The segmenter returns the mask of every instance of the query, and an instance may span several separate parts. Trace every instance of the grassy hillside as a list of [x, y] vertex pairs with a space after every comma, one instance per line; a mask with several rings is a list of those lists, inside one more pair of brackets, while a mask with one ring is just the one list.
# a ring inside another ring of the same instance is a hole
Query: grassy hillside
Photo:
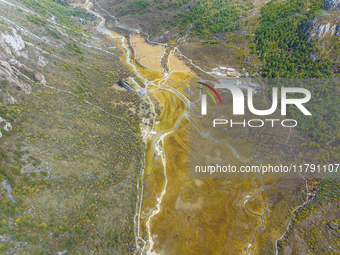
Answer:
[[[136, 94], [130, 93], [116, 85], [117, 80], [133, 75], [129, 68], [122, 63], [119, 57], [122, 53], [119, 48], [110, 49], [111, 54], [99, 49], [119, 46], [115, 43], [97, 33], [93, 25], [99, 23], [94, 16], [86, 13], [68, 9], [49, 0], [34, 2], [24, 0], [22, 8], [1, 4], [0, 15], [8, 19], [1, 18], [0, 33], [12, 39], [15, 34], [23, 40], [24, 45], [22, 49], [16, 50], [1, 39], [0, 115], [5, 121], [1, 120], [0, 157], [0, 233], [1, 237], [0, 254], [53, 254], [66, 251], [71, 254], [87, 254], [94, 251], [121, 254], [131, 254], [135, 245], [133, 229], [136, 197], [137, 193], [136, 186], [143, 156], [143, 147], [140, 134], [139, 122], [141, 117], [149, 113], [147, 109], [141, 110], [143, 103]], [[34, 13], [25, 12], [24, 8], [30, 8]], [[20, 25], [21, 30], [12, 30]], [[57, 24], [50, 20], [54, 17]], [[101, 38], [95, 41], [91, 37]]]

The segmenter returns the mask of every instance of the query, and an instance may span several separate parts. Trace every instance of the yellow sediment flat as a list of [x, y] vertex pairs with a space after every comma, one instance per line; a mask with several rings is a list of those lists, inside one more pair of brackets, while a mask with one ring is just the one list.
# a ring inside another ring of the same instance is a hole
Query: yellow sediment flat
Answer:
[[81, 8], [88, 8], [92, 7], [93, 3], [92, 5], [92, 2], [86, 2], [85, 4], [84, 2], [84, 6], [83, 4]]
[[231, 77], [236, 77], [240, 75], [239, 73], [235, 72], [233, 73], [227, 72], [227, 75]]
[[160, 45], [154, 45], [147, 43], [144, 37], [138, 34], [131, 36], [131, 42], [134, 49], [135, 50], [136, 58], [141, 64], [150, 69], [162, 72], [163, 71], [161, 65], [161, 59], [160, 57], [164, 55], [164, 51], [165, 51], [164, 47]]
[[170, 55], [169, 62], [169, 67], [170, 71], [178, 71], [182, 72], [185, 71], [189, 72], [190, 70], [190, 68], [181, 60], [179, 58], [177, 54], [172, 52]]
[[159, 72], [154, 71], [141, 67], [137, 65], [136, 64], [136, 68], [141, 75], [145, 78], [146, 78], [150, 81], [152, 81], [163, 78], [164, 76], [164, 74]]
[[[173, 88], [177, 91], [182, 95], [184, 99], [189, 98], [190, 98], [189, 94], [186, 93], [185, 90], [190, 88], [190, 80], [191, 78], [195, 78], [195, 76], [188, 72], [174, 72], [173, 74], [172, 72], [169, 78], [165, 84], [165, 86], [168, 86]], [[189, 100], [185, 100], [188, 102], [189, 102]]]
[[117, 33], [113, 31], [110, 31], [113, 37], [114, 36], [122, 36]]
[[264, 203], [263, 205], [263, 200], [261, 196], [261, 193], [258, 193], [257, 195], [250, 200], [248, 204], [248, 208], [251, 212], [259, 214], [262, 214]]
[[[176, 254], [180, 253], [189, 254], [199, 254], [205, 251], [208, 254], [218, 254], [229, 250], [237, 253], [242, 252], [247, 243], [252, 237], [255, 230], [261, 223], [256, 216], [247, 214], [244, 207], [237, 204], [241, 199], [251, 196], [258, 187], [258, 180], [239, 180], [226, 183], [222, 180], [217, 181], [190, 179], [188, 170], [190, 145], [189, 141], [190, 121], [184, 116], [178, 125], [176, 130], [167, 136], [161, 145], [164, 149], [166, 157], [166, 174], [164, 170], [161, 158], [155, 159], [155, 143], [159, 136], [174, 129], [178, 120], [186, 110], [186, 105], [183, 100], [188, 101], [189, 95], [184, 92], [190, 85], [190, 79], [196, 77], [189, 72], [190, 68], [174, 53], [170, 54], [169, 64], [170, 76], [150, 70], [162, 71], [159, 56], [163, 55], [165, 49], [161, 46], [156, 46], [146, 43], [144, 37], [135, 34], [131, 39], [138, 61], [148, 69], [137, 66], [138, 71], [149, 80], [155, 80], [160, 87], [148, 85], [148, 94], [157, 100], [163, 108], [156, 121], [155, 128], [158, 134], [147, 139], [147, 148], [145, 156], [146, 165], [144, 173], [144, 189], [142, 209], [140, 223], [140, 237], [147, 239], [147, 234], [146, 222], [149, 216], [155, 208], [159, 197], [163, 190], [166, 178], [168, 179], [167, 190], [161, 202], [161, 211], [150, 220], [151, 235], [157, 235], [157, 241], [149, 254], [160, 253]], [[244, 231], [232, 238], [233, 247], [224, 247], [235, 228]], [[240, 164], [231, 151], [226, 153], [229, 161]], [[176, 90], [183, 98], [168, 90], [170, 88]], [[234, 219], [234, 214], [237, 210], [240, 215], [238, 219]], [[219, 190], [226, 190], [223, 192], [215, 193]], [[149, 249], [147, 244], [145, 250]]]
[[[186, 110], [187, 106], [183, 100], [188, 103], [189, 96], [184, 90], [189, 88], [191, 79], [196, 77], [190, 73], [190, 69], [177, 54], [171, 53], [169, 57], [169, 70], [173, 72], [169, 74], [162, 73], [159, 56], [164, 55], [164, 47], [147, 43], [144, 37], [137, 35], [132, 35], [131, 42], [135, 51], [137, 60], [146, 68], [136, 65], [138, 72], [150, 81], [154, 81], [155, 85], [149, 84], [146, 89], [153, 103], [157, 100], [162, 108], [155, 121], [154, 131], [158, 134], [150, 135], [146, 142], [145, 163], [143, 189], [143, 195], [138, 236], [148, 242], [144, 248], [148, 255], [157, 254], [243, 254], [245, 249], [253, 238], [256, 229], [262, 225], [259, 217], [248, 212], [245, 207], [245, 202], [262, 186], [259, 179], [244, 178], [222, 179], [196, 179], [190, 178], [189, 168], [190, 164], [190, 133], [194, 132], [206, 145], [209, 138], [201, 135], [200, 130], [207, 131], [207, 127], [198, 125], [197, 129], [184, 115], [176, 127], [177, 122]], [[247, 137], [247, 134], [240, 134], [230, 129], [225, 137], [226, 141], [233, 146], [241, 157], [248, 159], [254, 157], [257, 152], [257, 144], [245, 139], [232, 139], [236, 137]], [[227, 162], [238, 167], [244, 163], [235, 154], [230, 148], [217, 144], [214, 154], [206, 154], [206, 160], [212, 163], [217, 162]], [[249, 210], [254, 213], [261, 214], [264, 206], [261, 192], [248, 203]], [[160, 154], [156, 158], [155, 144], [160, 136], [167, 132], [171, 132], [158, 144], [164, 151], [166, 162], [165, 170]], [[148, 229], [147, 221], [156, 209], [160, 200], [160, 211], [152, 216]], [[210, 130], [212, 137], [219, 137], [214, 130]], [[124, 62], [126, 57], [125, 49], [120, 59]], [[251, 249], [257, 250], [258, 245], [254, 244]], [[149, 238], [157, 235], [152, 241], [152, 246]], [[165, 185], [167, 185], [164, 195], [162, 196]], [[169, 89], [175, 90], [181, 97]], [[280, 235], [275, 232], [275, 237]], [[260, 102], [266, 105], [266, 101]], [[230, 98], [228, 104], [232, 103]]]

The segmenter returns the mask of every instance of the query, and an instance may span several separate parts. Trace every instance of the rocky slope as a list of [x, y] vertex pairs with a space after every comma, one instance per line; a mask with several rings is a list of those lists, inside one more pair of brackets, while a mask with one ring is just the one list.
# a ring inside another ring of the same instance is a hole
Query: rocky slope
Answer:
[[108, 39], [97, 32], [96, 27], [100, 22], [95, 17], [84, 12], [72, 10], [50, 1], [39, 1], [0, 1], [0, 254], [88, 254], [96, 249], [108, 253], [131, 253], [135, 244], [133, 234], [137, 176], [141, 167], [142, 150], [138, 120], [141, 102], [138, 96], [130, 94], [115, 85], [118, 80], [133, 75], [127, 66], [120, 61], [121, 50], [117, 47], [117, 42]]

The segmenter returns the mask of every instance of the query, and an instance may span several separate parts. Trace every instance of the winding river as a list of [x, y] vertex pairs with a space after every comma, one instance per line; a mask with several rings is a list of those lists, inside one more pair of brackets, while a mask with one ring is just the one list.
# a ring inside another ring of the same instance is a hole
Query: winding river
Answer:
[[[146, 90], [148, 90], [148, 85], [151, 85], [170, 91], [178, 96], [186, 104], [186, 110], [177, 121], [173, 130], [160, 135], [155, 144], [156, 156], [161, 157], [165, 179], [165, 184], [160, 196], [157, 197], [156, 207], [148, 218], [146, 224], [148, 235], [148, 240], [146, 241], [139, 236], [139, 224], [141, 209], [143, 190], [139, 195], [136, 207], [139, 211], [135, 213], [138, 219], [135, 228], [137, 253], [139, 250], [143, 255], [146, 251], [147, 254], [157, 254], [152, 251], [154, 243], [150, 227], [150, 222], [154, 216], [160, 212], [162, 199], [166, 192], [168, 182], [166, 168], [166, 158], [164, 150], [164, 139], [170, 134], [177, 130], [177, 127], [182, 118], [185, 116], [191, 121], [188, 114], [189, 109], [189, 105], [185, 97], [178, 91], [170, 87], [166, 87], [158, 85], [142, 76], [133, 63], [131, 63], [130, 52], [128, 45], [126, 45], [124, 36], [114, 36], [111, 31], [105, 28], [105, 19], [97, 12], [91, 10], [92, 4], [91, 0], [87, 0], [83, 6], [89, 12], [98, 17], [101, 21], [97, 27], [99, 32], [112, 38], [120, 38], [121, 44], [126, 49], [126, 63], [132, 67], [138, 78], [142, 79], [146, 86]], [[116, 27], [129, 31], [142, 33], [146, 36], [149, 43], [161, 45], [165, 47], [171, 47], [190, 62], [192, 66], [209, 75], [215, 77], [215, 76], [194, 64], [192, 60], [180, 52], [178, 48], [170, 45], [151, 41], [149, 34], [134, 28], [128, 28], [120, 26], [117, 21], [117, 18], [104, 9], [94, 0], [93, 1], [98, 7], [100, 9], [106, 13], [112, 18], [114, 19]], [[258, 194], [258, 193], [263, 191], [265, 187], [261, 174], [258, 175], [261, 181], [261, 188], [258, 190], [250, 197], [246, 200], [244, 205], [246, 210], [251, 214], [260, 218], [262, 223], [260, 227], [256, 229], [253, 240], [248, 243], [249, 248], [255, 238], [257, 230], [264, 227], [264, 220], [262, 215], [251, 212], [247, 207], [248, 202]], [[236, 150], [228, 144], [228, 145], [233, 151], [234, 155], [248, 164], [248, 162], [237, 154]], [[172, 72], [167, 72], [161, 80], [164, 80], [163, 85]], [[155, 113], [153, 104], [149, 98], [148, 98], [154, 112], [154, 119], [155, 117]], [[211, 135], [201, 131], [202, 135], [208, 136]], [[138, 86], [138, 84], [131, 77], [130, 79]], [[144, 168], [141, 171], [142, 177], [144, 173]], [[149, 244], [147, 250], [145, 251], [146, 244]], [[139, 182], [136, 187], [139, 191]], [[147, 135], [144, 139], [144, 143], [148, 137]], [[144, 247], [139, 247], [141, 243]], [[152, 127], [150, 131], [152, 131], [154, 127]]]

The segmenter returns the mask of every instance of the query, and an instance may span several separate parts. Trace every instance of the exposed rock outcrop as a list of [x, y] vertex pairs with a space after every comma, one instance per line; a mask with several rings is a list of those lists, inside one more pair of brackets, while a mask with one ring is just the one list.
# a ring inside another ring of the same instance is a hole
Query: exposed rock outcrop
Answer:
[[0, 50], [1, 48], [0, 52], [3, 54], [7, 54], [7, 56], [12, 56], [12, 54], [11, 50], [2, 38], [0, 36]]
[[26, 58], [27, 58], [27, 55], [24, 53], [20, 51], [25, 48], [25, 44], [21, 36], [17, 34], [17, 33], [16, 29], [12, 28], [11, 31], [12, 32], [3, 31], [5, 32], [1, 33], [1, 38], [5, 43], [9, 45], [13, 52], [18, 56], [22, 56]]
[[[38, 72], [36, 73], [35, 74], [33, 70], [27, 67], [23, 64], [21, 64], [18, 60], [14, 59], [10, 59], [9, 62], [10, 64], [18, 69], [24, 74], [34, 76], [35, 80], [44, 85], [46, 85], [46, 81], [45, 76]], [[1, 61], [0, 63], [1, 65]]]
[[340, 7], [340, 0], [325, 0], [325, 8], [326, 10], [330, 10], [334, 8]]
[[[8, 122], [5, 118], [4, 120], [1, 116], [0, 119], [0, 123], [5, 122], [5, 124], [4, 128], [7, 132], [8, 131], [12, 130], [12, 126], [11, 126], [10, 122]], [[2, 136], [2, 134], [0, 130], [0, 139]]]
[[0, 68], [0, 70], [1, 70], [9, 75], [12, 75], [13, 74], [13, 70], [8, 62], [3, 60], [0, 60], [0, 66], [4, 67], [2, 68]]
[[15, 201], [11, 193], [12, 193], [12, 188], [8, 181], [7, 180], [3, 180], [5, 181], [2, 181], [0, 185], [2, 189], [8, 190], [7, 191], [7, 196], [11, 202], [15, 203]]
[[330, 36], [333, 36], [335, 34], [337, 27], [337, 25], [333, 25], [330, 29]]
[[11, 59], [7, 62], [13, 66], [20, 70], [20, 72], [22, 72], [24, 74], [34, 75], [34, 74], [33, 70], [20, 63], [18, 60], [14, 59]]
[[6, 103], [13, 104], [17, 102], [17, 100], [11, 95], [7, 93], [5, 93], [3, 98], [3, 102]]
[[47, 61], [43, 56], [39, 56], [38, 59], [38, 65], [41, 67], [43, 67], [47, 65]]
[[11, 77], [7, 77], [7, 79], [8, 81], [13, 83], [21, 88], [26, 94], [30, 94], [32, 89], [31, 90], [31, 86], [28, 84], [21, 82], [16, 78]]
[[319, 39], [323, 39], [328, 32], [329, 32], [330, 28], [330, 23], [326, 23], [328, 24], [318, 26], [316, 30], [316, 34]]
[[313, 40], [316, 39], [322, 40], [323, 39], [327, 36], [331, 37], [332, 36], [335, 34], [339, 35], [338, 34], [340, 33], [339, 29], [339, 25], [334, 24], [336, 25], [331, 26], [331, 25], [328, 21], [327, 23], [322, 25], [318, 25], [316, 19], [315, 21], [307, 23], [306, 25], [301, 28], [304, 30], [305, 30], [305, 34], [308, 36], [307, 41], [308, 42]]
[[35, 75], [35, 79], [43, 85], [46, 85], [46, 80], [44, 76], [45, 75], [43, 75], [40, 73], [36, 73]]

